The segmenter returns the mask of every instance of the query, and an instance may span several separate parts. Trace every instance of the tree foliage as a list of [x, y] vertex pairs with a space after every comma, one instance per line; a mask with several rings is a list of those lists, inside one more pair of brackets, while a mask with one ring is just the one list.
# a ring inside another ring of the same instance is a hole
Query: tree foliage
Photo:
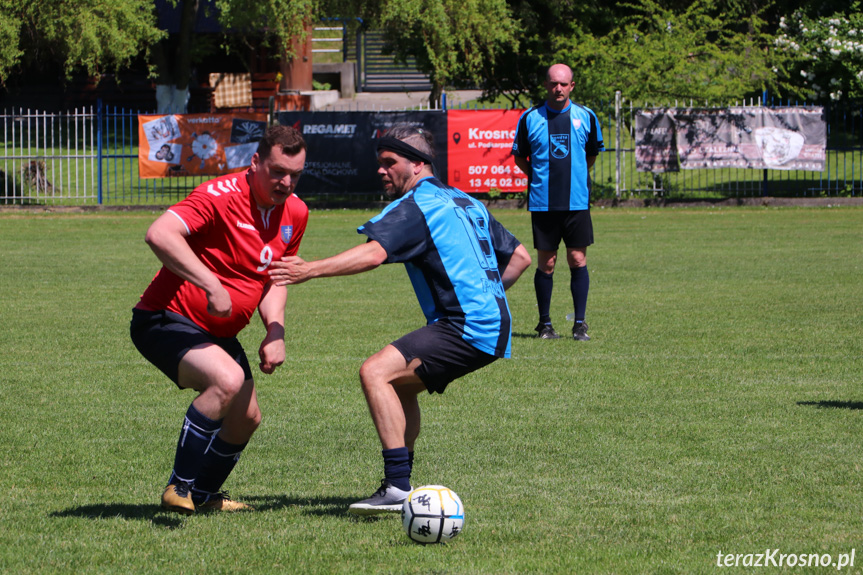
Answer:
[[433, 84], [431, 100], [438, 101], [443, 88], [452, 85], [477, 85], [486, 77], [495, 75], [497, 58], [505, 48], [517, 45], [514, 22], [510, 16], [505, 0], [382, 0], [377, 7], [379, 24], [385, 32], [390, 46], [396, 55], [403, 60], [410, 56], [415, 57], [419, 68], [428, 73]]
[[836, 12], [828, 16], [812, 17], [799, 10], [787, 18], [782, 18], [779, 32], [775, 39], [776, 48], [787, 57], [786, 83], [795, 96], [815, 100], [838, 100], [844, 97], [863, 98], [863, 15], [860, 2], [855, 0], [846, 11]]
[[[508, 0], [511, 13], [517, 20], [519, 49], [499, 55], [494, 76], [487, 77], [481, 85], [490, 99], [505, 95], [515, 105], [524, 103], [518, 96], [527, 95], [534, 101], [544, 99], [544, 72], [551, 63], [564, 62], [574, 67], [576, 84], [574, 97], [582, 101], [612, 97], [614, 90], [621, 89], [626, 97], [659, 101], [685, 100], [722, 102], [759, 95], [766, 89], [777, 95], [799, 94], [799, 82], [785, 71], [796, 67], [794, 56], [777, 49], [773, 39], [782, 32], [779, 24], [792, 13], [816, 21], [836, 12], [844, 12], [851, 21], [851, 13], [859, 13], [858, 4], [849, 9], [845, 0], [699, 0], [631, 0], [599, 4], [560, 0]], [[852, 63], [845, 68], [852, 71], [856, 64]]]
[[574, 49], [578, 50], [578, 41], [573, 34], [580, 38], [588, 33], [599, 38], [611, 29], [618, 15], [614, 4], [601, 5], [597, 3], [572, 0], [508, 0], [509, 11], [516, 25], [518, 43], [506, 47], [496, 58], [494, 73], [485, 75], [479, 85], [490, 100], [503, 96], [507, 97], [513, 106], [523, 105], [523, 95], [535, 101], [546, 97], [542, 85], [547, 67], [555, 62], [551, 38], [570, 38]]
[[83, 69], [92, 74], [108, 69], [118, 69], [127, 65], [164, 34], [155, 25], [152, 0], [0, 0], [0, 82], [5, 82], [11, 72], [17, 68], [53, 62], [59, 63], [68, 76], [77, 69]]
[[640, 0], [627, 6], [631, 14], [621, 20], [620, 24], [604, 36], [595, 36], [577, 27], [568, 35], [554, 38], [555, 59], [568, 63], [578, 70], [576, 97], [611, 97], [616, 89], [631, 99], [652, 99], [666, 103], [674, 100], [717, 101], [754, 94], [760, 95], [763, 89], [775, 84], [775, 55], [771, 52], [772, 38], [766, 31], [766, 23], [757, 12], [749, 14], [740, 6], [715, 0], [697, 0], [680, 8], [667, 7], [654, 0]]
[[230, 50], [245, 57], [249, 47], [266, 46], [271, 57], [291, 56], [296, 43], [321, 16], [359, 17], [384, 31], [389, 49], [401, 60], [413, 57], [435, 85], [430, 99], [437, 101], [446, 87], [481, 87], [489, 99], [506, 94], [514, 105], [523, 105], [522, 95], [542, 99], [545, 68], [556, 62], [565, 62], [575, 69], [575, 99], [609, 98], [619, 89], [627, 98], [667, 102], [677, 100], [722, 102], [757, 94], [766, 89], [777, 95], [816, 98], [863, 97], [863, 18], [860, 0], [848, 5], [847, 0], [630, 0], [603, 4], [561, 0], [166, 0], [194, 15], [199, 5], [216, 13], [224, 34], [211, 43], [171, 38], [157, 28], [154, 0], [0, 0], [0, 85], [13, 73], [54, 62], [69, 76], [78, 69], [94, 74], [120, 69], [145, 55], [162, 81], [180, 85], [189, 74], [189, 53], [198, 50]]
[[[253, 2], [246, 0], [214, 0], [220, 22], [224, 29], [230, 31], [230, 35], [225, 37], [226, 41], [231, 39], [244, 41], [248, 45], [260, 42], [273, 48], [275, 53], [293, 55], [291, 39], [304, 37], [307, 24], [322, 11], [322, 2], [318, 0], [266, 0]], [[226, 42], [225, 46], [230, 48], [230, 43]]]

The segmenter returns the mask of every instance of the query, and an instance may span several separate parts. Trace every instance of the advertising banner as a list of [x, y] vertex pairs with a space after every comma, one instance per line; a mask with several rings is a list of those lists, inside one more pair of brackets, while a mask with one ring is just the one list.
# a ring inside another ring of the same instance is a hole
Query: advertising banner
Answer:
[[409, 123], [428, 130], [435, 135], [435, 168], [441, 181], [446, 181], [447, 160], [446, 141], [446, 114], [441, 111], [425, 111], [421, 112], [280, 112], [276, 118], [281, 125], [290, 125], [299, 130], [307, 142], [307, 160], [304, 173], [299, 183], [297, 193], [301, 198], [305, 190], [314, 193], [374, 193], [383, 191], [380, 178], [377, 174], [378, 168], [375, 141], [396, 123]]
[[447, 112], [448, 148], [448, 184], [467, 192], [486, 192], [493, 190], [504, 192], [523, 192], [527, 186], [527, 177], [516, 165], [511, 155], [512, 145], [518, 120], [524, 110], [452, 110]]
[[674, 110], [663, 109], [645, 110], [637, 112], [635, 120], [635, 138], [636, 142], [635, 155], [637, 171], [662, 172], [679, 171], [679, 165], [677, 159], [675, 139], [675, 125], [673, 115]]
[[[661, 110], [640, 112], [636, 118], [636, 147], [637, 169], [644, 171], [667, 171], [674, 166], [674, 155], [682, 169], [708, 169], [731, 168], [824, 171], [826, 161], [826, 124], [821, 107], [804, 108], [800, 107], [776, 108], [748, 107], [732, 107], [718, 110]], [[670, 126], [673, 126], [673, 138], [668, 138]]]
[[139, 115], [139, 173], [141, 178], [154, 178], [196, 175], [220, 175], [244, 170], [248, 167], [267, 126], [267, 114], [245, 113], [230, 114]]
[[761, 169], [822, 171], [825, 167], [826, 155], [826, 127], [822, 108], [787, 108], [734, 107], [719, 111], [679, 112], [675, 114], [677, 126], [677, 149], [681, 167], [685, 169], [718, 168], [732, 167]]

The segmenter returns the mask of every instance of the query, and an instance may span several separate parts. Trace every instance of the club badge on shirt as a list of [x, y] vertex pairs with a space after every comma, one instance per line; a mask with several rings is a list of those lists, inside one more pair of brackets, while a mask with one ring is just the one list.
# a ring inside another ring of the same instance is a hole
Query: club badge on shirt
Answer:
[[566, 158], [569, 152], [569, 134], [551, 134], [550, 138], [551, 146], [551, 154], [554, 158], [559, 159]]
[[293, 233], [293, 225], [280, 226], [281, 238], [285, 244], [289, 243]]

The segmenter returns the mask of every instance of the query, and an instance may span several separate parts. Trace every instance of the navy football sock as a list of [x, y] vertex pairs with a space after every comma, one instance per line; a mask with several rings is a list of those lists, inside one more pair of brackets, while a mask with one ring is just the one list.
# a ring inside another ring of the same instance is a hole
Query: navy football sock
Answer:
[[576, 323], [584, 322], [589, 288], [589, 276], [587, 267], [580, 267], [570, 268], [571, 274], [570, 286], [574, 307], [574, 318]]
[[534, 277], [534, 284], [538, 308], [540, 323], [551, 323], [550, 312], [550, 306], [553, 288], [553, 273], [547, 274], [537, 268]]
[[411, 451], [408, 454], [408, 460], [409, 466], [412, 472], [414, 460], [414, 453], [415, 452]]
[[384, 471], [385, 479], [392, 485], [404, 491], [410, 490], [410, 479], [411, 469], [409, 461], [409, 453], [407, 447], [386, 450], [382, 450], [382, 454], [384, 459]]
[[201, 469], [198, 475], [193, 492], [193, 500], [198, 499], [205, 500], [207, 495], [219, 492], [223, 484], [234, 468], [248, 442], [241, 444], [230, 444], [217, 435], [213, 440], [204, 457]]
[[199, 412], [193, 405], [189, 405], [177, 445], [173, 471], [168, 483], [175, 484], [179, 481], [190, 483], [194, 483], [198, 476], [203, 464], [206, 452], [221, 426], [221, 420], [216, 421], [208, 418]]

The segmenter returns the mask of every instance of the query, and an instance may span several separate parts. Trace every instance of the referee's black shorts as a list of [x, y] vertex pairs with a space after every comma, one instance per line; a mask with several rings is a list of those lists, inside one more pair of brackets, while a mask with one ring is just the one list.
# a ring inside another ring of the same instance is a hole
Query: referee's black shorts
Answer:
[[531, 212], [534, 245], [535, 249], [545, 251], [557, 251], [561, 240], [567, 248], [582, 248], [594, 244], [592, 221], [589, 210], [564, 211], [553, 211], [545, 212], [535, 211]]

